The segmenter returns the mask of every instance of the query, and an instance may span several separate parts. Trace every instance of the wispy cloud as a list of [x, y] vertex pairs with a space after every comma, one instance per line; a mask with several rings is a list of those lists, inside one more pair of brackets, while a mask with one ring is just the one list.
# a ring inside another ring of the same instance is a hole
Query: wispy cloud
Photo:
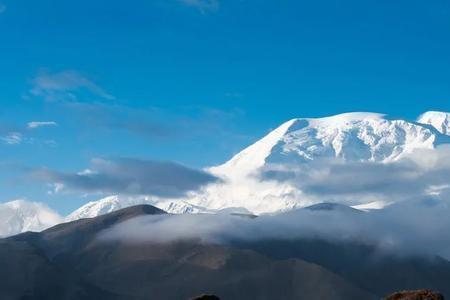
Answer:
[[0, 14], [6, 11], [6, 7], [7, 8], [5, 4], [1, 3], [0, 4]]
[[32, 178], [58, 184], [58, 186], [63, 186], [73, 190], [89, 193], [118, 194], [139, 195], [149, 195], [161, 197], [177, 197], [184, 196], [187, 192], [197, 190], [202, 186], [217, 181], [218, 179], [205, 171], [193, 169], [173, 162], [147, 160], [127, 158], [120, 158], [112, 160], [94, 159], [88, 169], [84, 171], [76, 173], [66, 173], [45, 169], [37, 170], [31, 173]]
[[34, 121], [27, 123], [27, 129], [33, 129], [41, 127], [52, 126], [57, 126], [57, 123], [53, 121]]
[[208, 12], [214, 12], [218, 11], [219, 7], [220, 7], [219, 0], [178, 0], [182, 3], [188, 6], [194, 7], [198, 9], [199, 11], [203, 13]]
[[33, 88], [29, 91], [32, 95], [42, 97], [48, 101], [77, 101], [79, 92], [87, 91], [95, 95], [108, 100], [114, 99], [114, 97], [92, 81], [77, 71], [71, 70], [66, 70], [64, 71], [54, 73], [44, 72], [32, 79]]
[[12, 146], [17, 145], [29, 145], [44, 146], [55, 147], [57, 144], [57, 142], [51, 138], [39, 136], [35, 136], [33, 131], [37, 128], [44, 126], [55, 126], [58, 124], [53, 121], [32, 121], [27, 123], [26, 126], [19, 126], [11, 124], [3, 123], [0, 120], [0, 144], [8, 145]]
[[23, 139], [23, 137], [21, 133], [19, 132], [11, 132], [6, 135], [1, 137], [0, 138], [0, 142], [1, 140], [4, 144], [11, 145], [17, 145], [22, 143]]

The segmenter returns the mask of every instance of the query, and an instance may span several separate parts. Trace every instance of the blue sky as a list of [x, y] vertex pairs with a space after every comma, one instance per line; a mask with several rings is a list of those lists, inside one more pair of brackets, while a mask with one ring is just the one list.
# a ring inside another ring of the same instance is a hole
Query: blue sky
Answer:
[[370, 111], [387, 113], [394, 117], [413, 119], [425, 110], [450, 111], [450, 2], [443, 0], [409, 1], [288, 1], [206, 0], [48, 1], [0, 0], [0, 202], [21, 198], [44, 202], [64, 213], [95, 197], [78, 194], [48, 194], [49, 186], [24, 178], [26, 170], [43, 167], [70, 172], [86, 169], [92, 159], [124, 157], [157, 160], [170, 160], [195, 168], [218, 164], [284, 121], [294, 117], [317, 117], [351, 111]]

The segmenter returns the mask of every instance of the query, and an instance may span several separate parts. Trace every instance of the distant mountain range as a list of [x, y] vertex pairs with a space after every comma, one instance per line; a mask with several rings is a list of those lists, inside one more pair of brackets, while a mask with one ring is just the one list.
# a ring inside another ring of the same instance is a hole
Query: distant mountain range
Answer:
[[[318, 162], [338, 161], [342, 164], [360, 162], [385, 163], [399, 161], [415, 151], [425, 149], [434, 149], [441, 145], [450, 144], [450, 113], [440, 112], [426, 112], [415, 121], [393, 119], [381, 114], [357, 112], [316, 119], [308, 118], [293, 119], [283, 124], [252, 145], [241, 151], [224, 164], [206, 169], [222, 180], [218, 183], [210, 184], [198, 191], [189, 193], [184, 199], [164, 199], [148, 196], [136, 197], [120, 195], [114, 195], [85, 204], [64, 219], [69, 221], [89, 217], [93, 217], [138, 204], [151, 204], [171, 213], [214, 213], [225, 209], [229, 212], [243, 212], [256, 214], [277, 213], [316, 204], [325, 201], [316, 197], [312, 197], [300, 187], [287, 180], [277, 180], [272, 174], [288, 174], [294, 170], [304, 170]], [[8, 217], [0, 220], [0, 235], [5, 236], [29, 230], [40, 230], [60, 222], [63, 218], [42, 204], [29, 204], [24, 201], [0, 204], [0, 213]], [[369, 199], [355, 197], [347, 200], [344, 204], [363, 209], [381, 208], [389, 203], [384, 199], [379, 199], [374, 196]]]
[[[426, 288], [439, 291], [450, 296], [450, 262], [438, 257], [397, 256], [389, 254], [378, 255], [373, 245], [351, 241], [331, 242], [317, 238], [295, 239], [276, 238], [252, 240], [232, 240], [225, 244], [204, 241], [188, 238], [179, 240], [153, 241], [151, 237], [141, 240], [128, 239], [128, 234], [114, 239], [104, 239], [105, 234], [130, 221], [150, 218], [169, 221], [176, 217], [150, 205], [138, 205], [95, 217], [63, 223], [39, 233], [28, 232], [0, 240], [0, 299], [186, 299], [203, 294], [214, 294], [226, 299], [377, 299], [399, 290]], [[367, 214], [339, 205], [324, 204], [308, 208], [309, 214]], [[243, 216], [234, 216], [238, 220]]]
[[16, 200], [1, 204], [0, 205], [0, 236], [8, 236], [27, 231], [39, 231], [59, 223], [65, 219], [58, 214], [58, 213], [42, 203], [31, 202], [22, 200]]

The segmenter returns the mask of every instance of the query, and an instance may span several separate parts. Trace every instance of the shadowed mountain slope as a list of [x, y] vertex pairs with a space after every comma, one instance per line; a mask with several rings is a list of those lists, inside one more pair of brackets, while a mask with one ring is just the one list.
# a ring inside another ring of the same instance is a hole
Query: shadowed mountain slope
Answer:
[[[148, 205], [142, 205], [124, 209], [102, 216], [58, 225], [40, 233], [26, 233], [0, 240], [0, 278], [0, 299], [188, 299], [201, 294], [214, 294], [224, 299], [377, 299], [396, 290], [421, 286], [447, 292], [442, 284], [450, 278], [450, 264], [444, 260], [437, 262], [400, 260], [390, 257], [384, 258], [373, 268], [368, 267], [373, 263], [370, 247], [359, 247], [351, 243], [338, 245], [319, 241], [293, 241], [289, 243], [277, 240], [263, 241], [257, 243], [220, 245], [191, 240], [155, 243], [150, 238], [146, 241], [106, 240], [97, 237], [100, 233], [126, 220], [143, 215], [165, 215], [164, 211]], [[167, 214], [167, 218], [175, 217]]]
[[297, 299], [302, 297], [324, 299], [372, 298], [373, 296], [336, 275], [315, 264], [309, 263], [299, 259], [277, 260], [270, 259], [253, 251], [236, 249], [217, 245], [207, 245], [194, 241], [164, 243], [141, 243], [109, 242], [99, 241], [96, 237], [99, 232], [115, 224], [137, 216], [152, 214], [163, 214], [164, 212], [151, 206], [142, 205], [128, 208], [95, 218], [85, 219], [58, 225], [41, 233], [26, 233], [0, 240], [0, 276], [6, 279], [0, 282], [0, 295], [2, 299], [185, 299], [204, 293], [218, 294], [223, 299]]

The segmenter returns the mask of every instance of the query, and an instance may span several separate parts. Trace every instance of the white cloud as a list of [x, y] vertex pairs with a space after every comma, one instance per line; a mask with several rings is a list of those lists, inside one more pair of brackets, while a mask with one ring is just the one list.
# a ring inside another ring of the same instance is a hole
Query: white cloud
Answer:
[[37, 127], [52, 126], [57, 126], [57, 123], [53, 121], [32, 121], [27, 124], [27, 128], [32, 129], [39, 128]]
[[101, 233], [99, 238], [104, 240], [117, 239], [133, 242], [149, 241], [156, 242], [170, 242], [180, 240], [197, 240], [208, 243], [219, 243], [228, 244], [266, 240], [272, 241], [276, 240], [321, 239], [333, 242], [348, 242], [352, 241], [360, 244], [372, 246], [381, 253], [391, 253], [397, 255], [440, 255], [446, 258], [450, 258], [450, 238], [448, 234], [450, 227], [450, 201], [448, 194], [437, 197], [426, 197], [416, 200], [399, 203], [382, 210], [367, 212], [358, 211], [344, 206], [339, 206], [334, 209], [302, 209], [277, 215], [263, 215], [254, 219], [228, 215], [201, 214], [197, 215], [158, 215], [137, 217], [119, 224]]
[[47, 206], [46, 204], [38, 202], [31, 202], [24, 199], [19, 199], [0, 204], [0, 237], [4, 237], [13, 235], [27, 231], [40, 231], [62, 222], [63, 218], [55, 211]]
[[7, 136], [0, 137], [0, 141], [1, 141], [6, 144], [11, 145], [17, 145], [21, 143], [22, 143], [23, 139], [22, 134], [18, 132], [11, 132], [6, 135]]
[[57, 194], [63, 190], [64, 188], [64, 184], [60, 183], [51, 183], [50, 185], [49, 183], [49, 188], [50, 188], [47, 193], [50, 195]]
[[76, 71], [70, 70], [65, 70], [65, 71], [54, 73], [45, 72], [35, 77], [32, 81], [33, 86], [30, 92], [33, 95], [42, 97], [49, 101], [76, 101], [78, 92], [87, 91], [102, 98], [111, 100], [115, 97], [108, 93], [95, 83]]
[[219, 1], [217, 0], [179, 0], [179, 1], [188, 6], [194, 7], [201, 11], [203, 13], [208, 12], [206, 11], [214, 12], [218, 10], [219, 8]]

